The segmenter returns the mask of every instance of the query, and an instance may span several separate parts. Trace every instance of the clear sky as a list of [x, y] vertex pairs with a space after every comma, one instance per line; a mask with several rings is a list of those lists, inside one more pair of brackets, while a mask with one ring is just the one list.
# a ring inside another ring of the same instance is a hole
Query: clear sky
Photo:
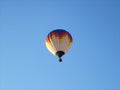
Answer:
[[[0, 0], [0, 90], [120, 90], [120, 0]], [[70, 32], [73, 38], [73, 43], [72, 47], [68, 53], [63, 57], [63, 62], [61, 63], [58, 62], [58, 58], [50, 53], [47, 49], [45, 45], [45, 39], [48, 33], [53, 30], [58, 28], [64, 29]]]

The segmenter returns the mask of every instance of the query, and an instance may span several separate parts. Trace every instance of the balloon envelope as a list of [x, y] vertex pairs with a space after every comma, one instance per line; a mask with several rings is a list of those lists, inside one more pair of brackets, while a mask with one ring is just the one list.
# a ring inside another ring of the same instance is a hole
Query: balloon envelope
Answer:
[[[46, 46], [51, 53], [55, 55], [60, 56], [60, 57], [66, 53], [70, 48], [72, 44], [73, 40], [72, 39], [72, 35], [71, 37], [70, 33], [65, 30], [61, 29], [57, 29], [49, 33], [46, 39]], [[59, 52], [59, 51], [63, 53], [61, 53], [62, 55], [58, 55], [57, 52]]]

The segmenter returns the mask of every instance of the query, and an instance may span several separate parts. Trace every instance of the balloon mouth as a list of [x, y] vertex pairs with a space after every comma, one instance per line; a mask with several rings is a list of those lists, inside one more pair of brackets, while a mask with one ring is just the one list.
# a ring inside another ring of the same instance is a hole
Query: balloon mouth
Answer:
[[59, 58], [59, 62], [62, 62], [61, 56], [62, 57], [65, 53], [62, 51], [57, 51], [56, 54]]

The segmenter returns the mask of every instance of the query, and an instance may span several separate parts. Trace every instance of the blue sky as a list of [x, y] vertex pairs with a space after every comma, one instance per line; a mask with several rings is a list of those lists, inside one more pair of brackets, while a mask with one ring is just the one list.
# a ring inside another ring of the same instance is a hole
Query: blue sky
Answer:
[[[32, 0], [0, 0], [0, 90], [120, 90], [120, 0]], [[68, 53], [63, 57], [63, 62], [61, 63], [58, 62], [58, 58], [50, 53], [47, 49], [45, 45], [45, 39], [48, 33], [53, 30], [58, 28], [64, 29], [70, 32], [73, 38], [73, 43], [72, 47]]]

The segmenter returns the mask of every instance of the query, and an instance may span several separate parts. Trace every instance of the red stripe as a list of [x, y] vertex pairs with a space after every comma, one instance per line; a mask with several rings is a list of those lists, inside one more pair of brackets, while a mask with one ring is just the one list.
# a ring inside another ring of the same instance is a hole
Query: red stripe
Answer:
[[72, 42], [73, 41], [71, 35], [70, 37], [69, 33], [65, 32], [61, 34], [60, 34], [56, 32], [52, 32], [49, 37], [50, 38], [52, 38], [52, 36], [58, 37], [60, 39], [64, 38], [62, 37], [68, 36], [68, 39], [69, 37], [71, 44]]

